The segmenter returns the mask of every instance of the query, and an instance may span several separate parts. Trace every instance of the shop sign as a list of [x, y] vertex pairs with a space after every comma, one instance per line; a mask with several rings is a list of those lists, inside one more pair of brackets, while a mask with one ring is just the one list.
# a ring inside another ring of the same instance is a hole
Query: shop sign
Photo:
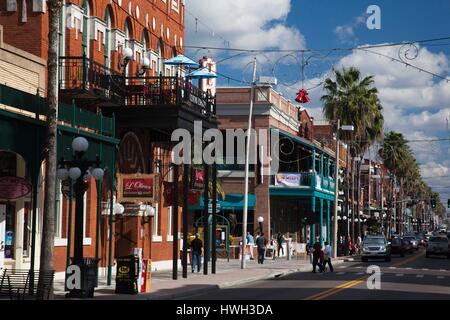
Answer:
[[122, 202], [124, 203], [129, 202], [133, 203], [148, 202], [155, 200], [155, 196], [157, 193], [157, 184], [156, 182], [157, 176], [153, 174], [133, 174], [129, 175], [123, 174], [118, 174], [118, 202]]
[[6, 176], [4, 177], [0, 177], [0, 199], [13, 200], [21, 198], [29, 194], [32, 190], [32, 186], [30, 182], [24, 178], [11, 176]]
[[301, 175], [299, 174], [277, 174], [275, 177], [275, 186], [290, 187], [299, 187], [301, 184]]

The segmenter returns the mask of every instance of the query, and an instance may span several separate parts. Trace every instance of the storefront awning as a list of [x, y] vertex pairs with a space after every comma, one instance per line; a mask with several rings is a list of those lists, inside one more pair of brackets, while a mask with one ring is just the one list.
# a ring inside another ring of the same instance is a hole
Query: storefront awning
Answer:
[[[243, 210], [244, 204], [244, 198], [243, 194], [226, 194], [225, 199], [223, 200], [218, 200], [217, 203], [221, 210], [226, 209], [239, 210]], [[248, 194], [248, 210], [254, 210], [255, 202], [256, 198], [254, 194]], [[190, 206], [189, 208], [193, 210], [202, 210], [204, 207], [204, 196], [200, 197], [199, 206]]]

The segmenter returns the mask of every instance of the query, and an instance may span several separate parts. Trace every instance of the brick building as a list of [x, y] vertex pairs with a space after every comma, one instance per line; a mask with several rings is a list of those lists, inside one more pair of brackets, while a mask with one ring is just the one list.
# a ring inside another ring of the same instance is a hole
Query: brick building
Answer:
[[[166, 65], [164, 61], [183, 52], [184, 40], [184, 0], [172, 0], [133, 1], [125, 0], [65, 0], [61, 11], [59, 45], [59, 91], [60, 101], [103, 116], [115, 118], [115, 137], [121, 141], [114, 157], [116, 163], [113, 172], [119, 174], [156, 174], [159, 187], [153, 199], [139, 203], [122, 203], [125, 208], [125, 213], [114, 217], [113, 234], [113, 256], [132, 254], [135, 248], [142, 248], [144, 258], [151, 259], [153, 269], [170, 268], [175, 251], [173, 230], [177, 230], [177, 237], [182, 214], [174, 222], [174, 211], [178, 211], [163, 198], [165, 182], [171, 182], [175, 180], [171, 163], [171, 148], [170, 133], [177, 128], [192, 130], [194, 120], [204, 120], [205, 127], [215, 127], [212, 117], [214, 100], [211, 95], [186, 84], [180, 76], [184, 73], [173, 66]], [[0, 24], [3, 28], [3, 41], [46, 61], [48, 45], [48, 19], [46, 1], [35, 0], [31, 1], [1, 1], [0, 6]], [[115, 197], [116, 175], [102, 181], [102, 194], [99, 198], [93, 180], [86, 195], [85, 256], [94, 256], [95, 239], [99, 239], [100, 265], [107, 268], [109, 257], [108, 250], [109, 216], [113, 209], [110, 199]], [[61, 241], [55, 239], [55, 268], [62, 272], [66, 266], [68, 214], [68, 201], [59, 193], [58, 200], [61, 206], [60, 233]], [[101, 202], [101, 223], [100, 234], [96, 233], [97, 202]], [[154, 217], [146, 217], [148, 205], [155, 209]], [[127, 48], [131, 49], [131, 57], [127, 59], [124, 54]], [[45, 96], [45, 84], [41, 84], [41, 94]]]
[[[331, 232], [331, 217], [334, 199], [334, 152], [313, 138], [313, 120], [308, 114], [307, 110], [294, 105], [271, 87], [266, 85], [260, 85], [255, 89], [253, 119], [253, 127], [257, 133], [257, 160], [250, 167], [248, 230], [255, 234], [260, 231], [259, 218], [263, 218], [262, 229], [267, 238], [274, 238], [280, 232], [296, 243], [303, 243], [314, 238], [315, 234], [320, 235], [322, 240], [330, 240]], [[232, 160], [227, 153], [224, 165], [219, 166], [218, 174], [226, 194], [236, 199], [234, 204], [226, 199], [222, 205], [221, 214], [228, 219], [236, 222], [233, 235], [240, 237], [242, 230], [242, 211], [244, 167], [241, 154], [234, 155]], [[217, 92], [217, 113], [220, 131], [247, 129], [250, 97], [250, 87], [218, 87]], [[258, 135], [259, 130], [267, 131], [267, 136]], [[341, 166], [345, 166], [345, 158], [341, 158]]]

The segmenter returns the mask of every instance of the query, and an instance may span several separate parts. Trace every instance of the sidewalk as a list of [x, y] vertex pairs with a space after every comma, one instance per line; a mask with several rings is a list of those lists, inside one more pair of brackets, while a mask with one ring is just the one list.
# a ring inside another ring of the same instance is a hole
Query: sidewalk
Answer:
[[[308, 272], [312, 271], [312, 267], [310, 263], [309, 257], [306, 259], [296, 259], [288, 261], [286, 258], [277, 260], [265, 260], [263, 265], [257, 264], [256, 260], [246, 261], [246, 269], [240, 269], [240, 260], [218, 260], [216, 267], [216, 274], [211, 274], [211, 263], [209, 263], [208, 276], [201, 273], [192, 273], [189, 265], [187, 279], [182, 278], [182, 270], [179, 268], [178, 280], [172, 280], [172, 271], [160, 271], [151, 273], [151, 292], [134, 295], [115, 294], [115, 283], [114, 278], [110, 287], [106, 286], [106, 280], [103, 276], [99, 280], [99, 285], [95, 292], [94, 300], [163, 300], [178, 299], [202, 293], [202, 294], [220, 289], [248, 283], [259, 280], [274, 278], [297, 272]], [[55, 299], [65, 299], [64, 284], [64, 280], [57, 280], [54, 287]], [[340, 257], [333, 260], [333, 264], [339, 264], [348, 261], [353, 261], [353, 257]]]

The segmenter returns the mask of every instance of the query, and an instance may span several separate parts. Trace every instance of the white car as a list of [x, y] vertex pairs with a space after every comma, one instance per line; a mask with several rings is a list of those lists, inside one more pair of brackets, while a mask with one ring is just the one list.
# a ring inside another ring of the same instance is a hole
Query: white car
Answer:
[[450, 259], [450, 245], [449, 240], [447, 237], [443, 236], [434, 236], [430, 237], [426, 251], [426, 257], [428, 258], [432, 255], [443, 255], [447, 256], [448, 259]]

